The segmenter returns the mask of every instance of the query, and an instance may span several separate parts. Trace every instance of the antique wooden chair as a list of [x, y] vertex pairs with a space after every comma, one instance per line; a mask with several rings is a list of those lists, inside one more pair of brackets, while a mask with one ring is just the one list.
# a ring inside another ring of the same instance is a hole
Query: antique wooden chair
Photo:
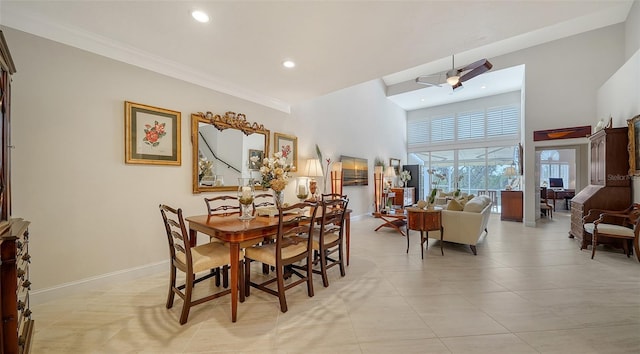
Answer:
[[[344, 223], [345, 215], [348, 203], [348, 199], [346, 195], [332, 194], [322, 194], [322, 201], [321, 210], [322, 212], [320, 226], [313, 234], [314, 265], [320, 263], [320, 270], [314, 270], [315, 273], [322, 275], [323, 283], [324, 287], [328, 287], [329, 283], [328, 281], [327, 270], [332, 267], [339, 265], [341, 276], [345, 277], [345, 271], [343, 245]], [[331, 255], [337, 253], [337, 257], [332, 258]]]
[[[220, 266], [229, 265], [229, 249], [220, 242], [212, 242], [192, 247], [184, 221], [181, 209], [175, 209], [166, 205], [159, 205], [166, 232], [170, 254], [170, 282], [166, 308], [170, 309], [173, 305], [175, 293], [184, 301], [179, 323], [186, 324], [191, 307], [205, 302], [231, 293], [230, 289], [223, 290], [197, 299], [192, 299], [194, 285], [215, 275], [211, 270], [219, 270]], [[177, 269], [185, 273], [185, 284], [177, 286], [176, 280]], [[241, 301], [244, 301], [243, 276], [240, 271], [240, 280]], [[197, 278], [197, 273], [206, 273], [201, 276]], [[239, 258], [236, 262], [243, 262]]]
[[549, 217], [550, 218], [554, 217], [553, 216], [553, 211], [554, 207], [548, 203], [547, 194], [547, 188], [545, 187], [540, 187], [540, 206], [541, 214], [543, 213], [544, 215]]
[[235, 196], [221, 195], [223, 196], [219, 196], [208, 198], [205, 197], [204, 200], [207, 206], [207, 210], [209, 215], [228, 215], [236, 213], [240, 213], [241, 208], [237, 197]]
[[[313, 267], [312, 249], [313, 223], [317, 209], [317, 203], [302, 202], [290, 206], [279, 208], [278, 221], [279, 219], [278, 231], [275, 242], [266, 244], [249, 247], [245, 249], [245, 276], [247, 296], [250, 295], [250, 287], [254, 287], [279, 298], [281, 312], [287, 312], [288, 308], [286, 302], [285, 291], [297, 285], [306, 283], [309, 298], [314, 295], [312, 279]], [[255, 261], [275, 267], [275, 277], [259, 284], [250, 281], [250, 261]], [[285, 266], [289, 269], [291, 278], [285, 286]], [[304, 266], [293, 268], [288, 266], [306, 260]], [[274, 282], [278, 284], [276, 290], [266, 287]], [[292, 280], [294, 274], [300, 279]], [[308, 210], [303, 213], [298, 211], [303, 209]], [[303, 274], [297, 270], [303, 270]]]
[[[599, 237], [605, 237], [617, 239], [622, 239], [622, 245], [625, 253], [629, 258], [631, 253], [630, 245], [632, 241], [638, 262], [640, 259], [639, 235], [640, 231], [640, 204], [635, 203], [624, 210], [615, 211], [609, 210], [591, 209], [587, 215], [583, 218], [584, 237], [592, 236], [592, 259], [594, 258], [597, 246], [599, 241]], [[580, 249], [585, 249], [584, 242]]]

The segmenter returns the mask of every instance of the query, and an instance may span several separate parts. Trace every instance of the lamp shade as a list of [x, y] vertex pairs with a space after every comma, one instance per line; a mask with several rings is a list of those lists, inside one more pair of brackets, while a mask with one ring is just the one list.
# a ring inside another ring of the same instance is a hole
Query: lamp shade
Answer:
[[313, 177], [319, 177], [323, 176], [323, 173], [321, 164], [319, 159], [308, 159], [305, 171], [306, 171], [306, 176]]
[[395, 168], [394, 170], [393, 166], [388, 166], [385, 171], [384, 176], [388, 178], [391, 178], [396, 177]]

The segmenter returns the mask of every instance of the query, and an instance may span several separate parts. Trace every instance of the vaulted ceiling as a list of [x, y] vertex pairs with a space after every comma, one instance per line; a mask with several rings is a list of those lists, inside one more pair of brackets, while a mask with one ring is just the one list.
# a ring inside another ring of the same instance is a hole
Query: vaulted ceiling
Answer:
[[[288, 112], [290, 105], [370, 80], [381, 79], [390, 87], [408, 82], [418, 76], [446, 70], [451, 66], [451, 55], [456, 53], [456, 61], [464, 65], [481, 57], [488, 58], [537, 44], [625, 21], [633, 0], [569, 1], [325, 1], [90, 1], [0, 1], [0, 24], [73, 46]], [[211, 20], [207, 23], [196, 23], [190, 15], [195, 8], [207, 12]], [[294, 69], [286, 69], [281, 64], [288, 58], [297, 63]]]

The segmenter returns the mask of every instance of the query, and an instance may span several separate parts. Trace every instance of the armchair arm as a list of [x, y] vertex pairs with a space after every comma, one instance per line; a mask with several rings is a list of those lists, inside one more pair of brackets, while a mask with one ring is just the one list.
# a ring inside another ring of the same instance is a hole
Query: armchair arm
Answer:
[[628, 217], [631, 207], [623, 210], [613, 210], [595, 209], [591, 209], [583, 218], [583, 223], [587, 223], [594, 222], [595, 220], [600, 218], [601, 214], [607, 214], [613, 216], [617, 216]]

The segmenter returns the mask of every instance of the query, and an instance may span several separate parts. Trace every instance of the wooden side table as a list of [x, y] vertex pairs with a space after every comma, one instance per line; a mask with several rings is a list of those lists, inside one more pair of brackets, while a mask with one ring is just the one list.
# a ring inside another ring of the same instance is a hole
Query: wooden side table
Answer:
[[421, 257], [424, 258], [424, 251], [425, 247], [424, 243], [426, 242], [428, 248], [428, 231], [440, 231], [440, 242], [441, 254], [444, 255], [443, 248], [443, 237], [444, 229], [442, 225], [442, 218], [441, 209], [428, 209], [428, 210], [412, 207], [406, 208], [408, 220], [407, 227], [407, 254], [409, 249], [409, 230], [420, 231], [421, 239]]

